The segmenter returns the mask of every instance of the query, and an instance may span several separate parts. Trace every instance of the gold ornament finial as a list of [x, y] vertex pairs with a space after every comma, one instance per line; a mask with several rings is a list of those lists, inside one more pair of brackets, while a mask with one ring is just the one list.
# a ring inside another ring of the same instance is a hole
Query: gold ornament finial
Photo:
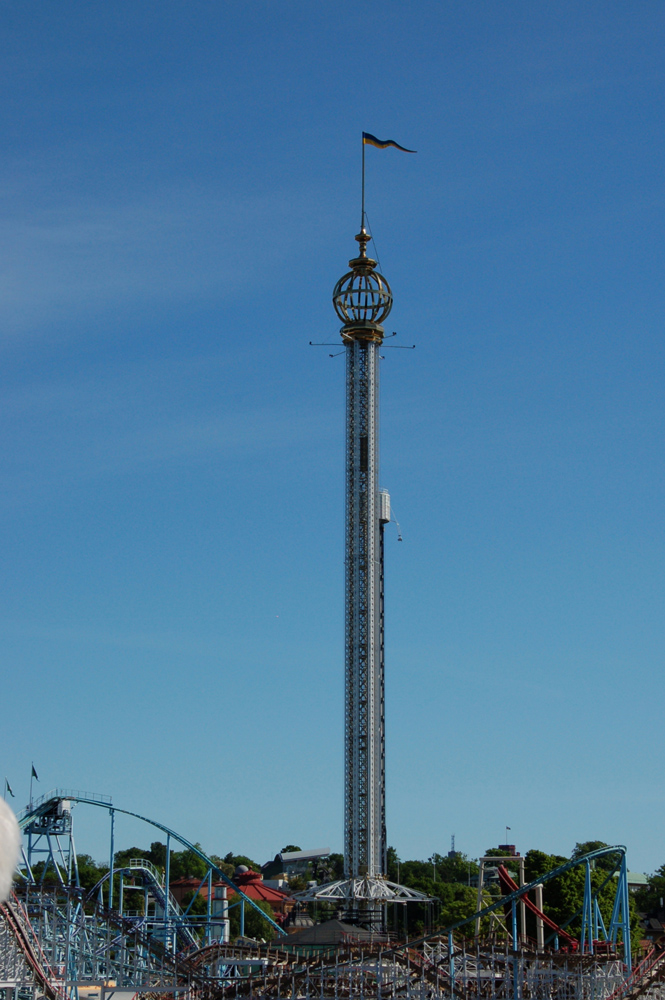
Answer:
[[338, 281], [333, 292], [333, 304], [338, 316], [343, 322], [341, 333], [343, 340], [357, 339], [379, 342], [383, 339], [382, 321], [386, 318], [392, 308], [392, 295], [388, 281], [376, 271], [377, 262], [367, 255], [367, 244], [371, 238], [363, 224], [355, 239], [359, 245], [359, 255], [348, 262], [351, 270]]
[[371, 238], [367, 233], [363, 224], [360, 233], [355, 236], [356, 241], [360, 244], [360, 258], [367, 258], [366, 250], [367, 244]]

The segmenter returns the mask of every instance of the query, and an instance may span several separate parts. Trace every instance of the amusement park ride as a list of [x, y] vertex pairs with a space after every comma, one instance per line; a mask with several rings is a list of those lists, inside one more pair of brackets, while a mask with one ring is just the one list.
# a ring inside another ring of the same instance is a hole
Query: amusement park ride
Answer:
[[392, 310], [392, 292], [386, 279], [376, 271], [377, 262], [367, 255], [368, 234], [365, 227], [363, 155], [363, 202], [358, 254], [349, 261], [350, 270], [335, 284], [333, 306], [343, 324], [340, 331], [346, 358], [345, 621], [344, 838], [344, 878], [299, 894], [301, 900], [311, 902], [323, 901], [339, 905], [347, 919], [385, 930], [387, 904], [429, 900], [425, 894], [388, 880], [385, 787], [384, 543], [384, 528], [391, 521], [390, 495], [379, 487], [379, 366], [384, 335], [383, 322]]
[[[389, 881], [386, 876], [384, 668], [384, 526], [390, 519], [390, 497], [378, 487], [378, 373], [384, 321], [392, 308], [392, 291], [367, 252], [363, 172], [363, 204], [358, 255], [349, 261], [350, 270], [336, 285], [333, 297], [346, 357], [345, 757], [344, 878], [299, 894], [303, 907], [325, 903], [349, 921], [370, 928], [370, 938], [349, 931], [343, 943], [333, 948], [300, 947], [197, 846], [163, 824], [115, 806], [108, 797], [67, 790], [54, 790], [28, 806], [19, 819], [25, 842], [15, 893], [0, 908], [0, 1000], [102, 1000], [113, 995], [220, 1000], [225, 997], [308, 998], [432, 998], [468, 1000], [618, 1000], [640, 996], [665, 1000], [665, 953], [654, 951], [634, 970], [631, 957], [630, 918], [625, 847], [607, 847], [566, 863], [529, 884], [517, 884], [505, 866], [499, 866], [500, 896], [490, 896], [479, 889], [477, 913], [415, 941], [392, 940], [385, 932], [387, 906], [428, 905], [426, 895]], [[106, 811], [109, 817], [108, 871], [90, 892], [82, 888], [73, 833], [72, 806]], [[166, 867], [161, 871], [141, 857], [116, 869], [115, 820], [126, 815], [157, 829], [166, 838]], [[575, 867], [585, 870], [584, 892], [577, 935], [553, 922], [543, 909], [548, 883]], [[205, 914], [180, 906], [170, 892], [170, 857], [174, 843], [194, 853], [206, 868], [197, 891], [207, 900]], [[244, 938], [246, 907], [254, 907], [277, 936], [269, 945]], [[598, 892], [615, 885], [614, 905], [608, 924], [602, 918]], [[229, 906], [240, 907], [240, 939], [229, 941]], [[590, 871], [600, 857], [611, 861], [600, 888]], [[527, 936], [527, 912], [536, 920], [536, 940]]]
[[[0, 908], [0, 1000], [104, 1000], [113, 993], [169, 997], [180, 994], [210, 1000], [226, 997], [357, 997], [485, 998], [491, 1000], [546, 997], [564, 1000], [614, 1000], [642, 995], [665, 1000], [665, 953], [653, 951], [637, 969], [632, 969], [626, 853], [622, 846], [604, 848], [568, 862], [528, 884], [516, 885], [507, 869], [500, 866], [501, 896], [483, 895], [484, 906], [474, 915], [417, 940], [355, 939], [351, 932], [340, 946], [316, 950], [289, 944], [289, 936], [261, 910], [261, 918], [278, 933], [270, 945], [248, 940], [242, 934], [236, 942], [228, 941], [228, 902], [225, 891], [216, 901], [212, 887], [233, 888], [241, 912], [256, 904], [197, 847], [165, 825], [114, 806], [108, 797], [55, 789], [27, 808], [19, 819], [25, 842], [19, 880], [12, 898]], [[72, 807], [76, 805], [107, 811], [109, 818], [109, 870], [90, 892], [81, 887], [73, 831]], [[113, 867], [116, 820], [124, 815], [140, 820], [166, 837], [166, 870], [159, 870], [143, 859], [132, 859], [122, 868]], [[585, 872], [584, 899], [576, 916], [582, 928], [577, 936], [554, 923], [537, 905], [550, 882], [576, 866]], [[207, 913], [198, 915], [178, 905], [169, 890], [168, 859], [175, 844], [193, 852], [207, 867], [198, 889], [207, 888]], [[539, 940], [529, 939], [520, 911], [521, 902], [550, 932]], [[603, 921], [598, 896], [609, 884], [616, 886], [610, 922]], [[591, 871], [597, 858], [612, 859], [603, 883], [592, 880]], [[143, 905], [136, 907], [137, 889]]]

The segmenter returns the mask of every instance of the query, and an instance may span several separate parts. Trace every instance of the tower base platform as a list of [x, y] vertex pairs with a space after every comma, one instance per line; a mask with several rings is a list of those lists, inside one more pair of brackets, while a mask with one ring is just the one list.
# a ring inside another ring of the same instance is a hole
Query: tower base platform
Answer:
[[295, 898], [306, 903], [319, 901], [336, 902], [342, 906], [347, 906], [359, 903], [391, 903], [428, 902], [432, 899], [423, 893], [376, 876], [366, 876], [334, 881], [293, 894]]

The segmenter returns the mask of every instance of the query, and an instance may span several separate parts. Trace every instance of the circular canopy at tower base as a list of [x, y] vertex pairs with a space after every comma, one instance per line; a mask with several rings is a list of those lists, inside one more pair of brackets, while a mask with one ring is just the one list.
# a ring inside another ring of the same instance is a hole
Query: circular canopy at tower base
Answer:
[[345, 903], [356, 902], [400, 903], [417, 902], [428, 902], [432, 899], [423, 893], [376, 876], [372, 877], [366, 876], [334, 881], [320, 886], [315, 886], [294, 894], [294, 898], [305, 902], [326, 901]]

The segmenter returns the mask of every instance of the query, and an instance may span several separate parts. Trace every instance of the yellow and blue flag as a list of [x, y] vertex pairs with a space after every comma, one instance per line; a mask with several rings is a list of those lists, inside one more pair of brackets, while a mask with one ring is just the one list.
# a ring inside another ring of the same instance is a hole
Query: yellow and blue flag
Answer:
[[369, 133], [363, 132], [362, 134], [363, 144], [369, 144], [381, 149], [392, 147], [410, 153], [416, 153], [417, 151], [407, 149], [392, 140], [381, 140]]

